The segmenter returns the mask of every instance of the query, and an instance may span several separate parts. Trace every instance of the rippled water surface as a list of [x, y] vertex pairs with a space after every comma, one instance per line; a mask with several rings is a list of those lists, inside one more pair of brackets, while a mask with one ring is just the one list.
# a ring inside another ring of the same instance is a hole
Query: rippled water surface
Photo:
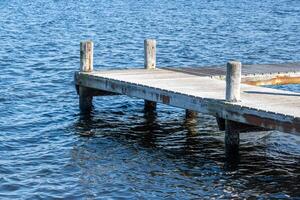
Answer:
[[[209, 116], [199, 115], [197, 121], [185, 121], [184, 110], [159, 105], [156, 114], [147, 117], [143, 112], [143, 101], [122, 96], [104, 97], [96, 98], [94, 111], [90, 117], [79, 116], [77, 95], [74, 88], [73, 74], [79, 67], [79, 41], [91, 38], [95, 43], [95, 69], [114, 68], [135, 68], [143, 65], [143, 39], [154, 38], [158, 40], [157, 66], [200, 66], [222, 64], [231, 59], [238, 59], [245, 63], [278, 63], [295, 62], [300, 60], [300, 4], [299, 0], [189, 0], [152, 0], [73, 1], [53, 0], [1, 0], [0, 5], [0, 181], [0, 199], [99, 199], [196, 199], [257, 198], [261, 199], [276, 198], [300, 198], [300, 137], [275, 131], [267, 132], [241, 134], [241, 158], [237, 169], [233, 171], [225, 169], [223, 132], [218, 131], [215, 119]], [[279, 88], [300, 92], [299, 85], [279, 86]], [[92, 137], [81, 137], [86, 134], [92, 134]]]

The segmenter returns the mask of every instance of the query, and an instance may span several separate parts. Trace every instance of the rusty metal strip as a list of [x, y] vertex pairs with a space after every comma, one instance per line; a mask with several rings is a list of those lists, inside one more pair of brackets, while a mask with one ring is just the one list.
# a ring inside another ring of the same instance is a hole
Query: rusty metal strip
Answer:
[[250, 81], [244, 81], [243, 83], [245, 84], [257, 86], [270, 85], [278, 85], [295, 84], [300, 84], [300, 77], [281, 76], [278, 76], [273, 78], [264, 80]]

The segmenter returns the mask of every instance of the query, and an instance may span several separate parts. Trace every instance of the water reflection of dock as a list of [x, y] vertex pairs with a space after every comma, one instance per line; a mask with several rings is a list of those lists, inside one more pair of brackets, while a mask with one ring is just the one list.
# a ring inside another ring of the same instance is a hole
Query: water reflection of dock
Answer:
[[278, 130], [284, 132], [298, 134], [300, 133], [300, 94], [297, 93], [262, 87], [258, 86], [263, 85], [300, 83], [300, 64], [252, 65], [245, 65], [242, 67], [241, 63], [237, 61], [232, 61], [227, 63], [227, 67], [209, 67], [193, 68], [189, 67], [179, 68], [156, 68], [156, 40], [145, 40], [145, 65], [143, 69], [109, 70], [93, 71], [93, 43], [89, 41], [81, 43], [81, 64], [80, 71], [75, 73], [75, 83], [78, 90], [81, 111], [86, 113], [90, 111], [92, 107], [92, 96], [111, 95], [120, 94], [140, 98], [145, 100], [145, 110], [148, 112], [156, 109], [156, 103], [161, 103], [186, 109], [188, 118], [193, 118], [197, 112], [212, 115], [217, 119], [220, 129], [225, 130], [225, 142], [227, 153], [238, 151], [239, 139], [239, 133], [257, 130]]

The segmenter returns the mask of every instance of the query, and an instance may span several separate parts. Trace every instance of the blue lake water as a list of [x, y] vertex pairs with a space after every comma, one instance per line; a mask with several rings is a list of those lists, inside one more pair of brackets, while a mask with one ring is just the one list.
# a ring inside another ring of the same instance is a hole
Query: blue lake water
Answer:
[[[157, 115], [149, 119], [143, 115], [143, 101], [122, 96], [95, 98], [95, 108], [90, 118], [85, 118], [79, 115], [78, 98], [74, 87], [73, 74], [79, 67], [79, 44], [81, 40], [92, 39], [95, 43], [95, 69], [120, 68], [135, 68], [143, 65], [143, 39], [154, 38], [158, 41], [157, 66], [201, 66], [225, 64], [229, 59], [238, 59], [245, 63], [283, 63], [300, 61], [300, 0], [250, 0], [170, 0], [122, 0], [102, 1], [85, 0], [79, 1], [47, 0], [0, 0], [0, 199], [207, 199], [248, 198], [269, 199], [300, 198], [300, 137], [275, 131], [260, 133], [241, 134], [240, 162], [236, 171], [225, 170], [224, 145], [224, 133], [219, 131], [214, 118], [204, 115], [199, 115], [198, 122], [186, 122], [184, 118], [184, 110], [159, 105]], [[300, 85], [290, 85], [277, 88], [300, 92]], [[93, 133], [93, 137], [81, 137], [86, 133]]]

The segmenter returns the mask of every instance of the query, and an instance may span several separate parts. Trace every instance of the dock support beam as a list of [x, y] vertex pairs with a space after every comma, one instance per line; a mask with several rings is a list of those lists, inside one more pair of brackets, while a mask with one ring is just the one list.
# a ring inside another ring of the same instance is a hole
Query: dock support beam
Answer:
[[[93, 70], [93, 42], [91, 41], [85, 41], [80, 43], [80, 71], [83, 72], [92, 72]], [[93, 96], [89, 89], [90, 88], [82, 87], [84, 86], [79, 86], [79, 105], [81, 113], [89, 113], [92, 109], [92, 104]]]
[[[226, 84], [226, 101], [231, 102], [236, 102], [240, 101], [240, 94], [241, 72], [241, 62], [235, 61], [231, 61], [227, 63]], [[240, 132], [239, 128], [239, 124], [240, 123], [225, 119], [225, 147], [226, 157], [229, 158], [238, 157], [239, 151], [239, 134]]]
[[[148, 39], [144, 40], [144, 68], [148, 70], [154, 70], [156, 67], [156, 40], [152, 39]], [[157, 103], [153, 101], [145, 100], [144, 105], [144, 109], [146, 113], [150, 112], [154, 112], [156, 109], [156, 105]]]

